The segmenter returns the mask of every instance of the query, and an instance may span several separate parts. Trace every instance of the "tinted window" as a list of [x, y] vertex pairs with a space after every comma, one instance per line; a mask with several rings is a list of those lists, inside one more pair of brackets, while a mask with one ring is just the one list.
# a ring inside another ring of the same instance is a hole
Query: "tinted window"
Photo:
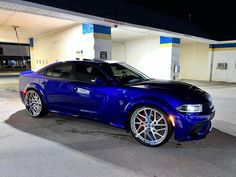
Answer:
[[48, 76], [52, 77], [53, 75], [53, 68], [51, 68], [47, 70], [45, 74], [47, 76]]
[[99, 77], [103, 79], [106, 78], [105, 76], [97, 67], [89, 65], [83, 64], [78, 64], [76, 68], [75, 74], [76, 80], [83, 82], [92, 83], [94, 83], [96, 78]]
[[45, 73], [46, 76], [60, 78], [70, 79], [72, 76], [72, 64], [61, 64], [59, 65], [58, 65], [52, 68], [47, 69], [47, 71]]
[[124, 84], [130, 84], [144, 81], [150, 79], [142, 73], [128, 65], [123, 63], [114, 63], [109, 65], [110, 67], [111, 72], [112, 70], [112, 75], [116, 78], [119, 83]]

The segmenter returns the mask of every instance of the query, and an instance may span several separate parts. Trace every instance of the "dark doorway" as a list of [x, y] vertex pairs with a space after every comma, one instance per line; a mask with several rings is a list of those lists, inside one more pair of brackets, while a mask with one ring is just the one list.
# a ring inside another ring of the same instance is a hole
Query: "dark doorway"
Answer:
[[29, 44], [25, 44], [9, 43], [1, 43], [0, 41], [0, 70], [1, 72], [14, 71], [19, 72], [17, 71], [22, 71], [31, 69], [31, 62], [30, 55]]

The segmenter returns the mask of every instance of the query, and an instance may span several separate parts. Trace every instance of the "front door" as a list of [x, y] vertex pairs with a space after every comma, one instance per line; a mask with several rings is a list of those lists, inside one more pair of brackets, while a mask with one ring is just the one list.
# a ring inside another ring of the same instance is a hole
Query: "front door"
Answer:
[[107, 85], [97, 84], [96, 81], [97, 78], [106, 79], [105, 74], [95, 66], [87, 64], [77, 64], [75, 71], [75, 76], [76, 82], [71, 83], [72, 90], [73, 92], [73, 96], [76, 101], [74, 108], [78, 110], [78, 111], [81, 116], [84, 116], [99, 120], [108, 123], [114, 123], [121, 124], [123, 116], [121, 115], [123, 111], [122, 105], [120, 105], [119, 99], [123, 93], [121, 90], [116, 87], [111, 85]]

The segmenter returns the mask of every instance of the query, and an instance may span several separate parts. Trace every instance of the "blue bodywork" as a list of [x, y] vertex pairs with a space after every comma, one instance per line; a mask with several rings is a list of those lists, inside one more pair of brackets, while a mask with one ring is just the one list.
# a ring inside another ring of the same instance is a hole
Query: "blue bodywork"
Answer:
[[[144, 105], [150, 105], [158, 107], [168, 115], [174, 116], [175, 124], [173, 127], [175, 139], [179, 141], [185, 141], [205, 138], [211, 129], [211, 120], [214, 116], [215, 112], [211, 96], [204, 91], [192, 85], [183, 82], [156, 80], [149, 80], [131, 84], [122, 85], [117, 82], [112, 75], [110, 75], [106, 68], [109, 64], [105, 62], [91, 61], [69, 61], [76, 64], [81, 62], [96, 66], [105, 73], [109, 80], [109, 84], [104, 85], [79, 82], [72, 79], [65, 79], [49, 77], [44, 75], [44, 71], [58, 63], [52, 64], [36, 72], [28, 71], [21, 73], [19, 87], [22, 101], [27, 90], [34, 89], [40, 94], [48, 111], [61, 114], [91, 119], [95, 120], [118, 127], [129, 129], [128, 125], [130, 113], [139, 106]], [[199, 113], [186, 113], [180, 112], [175, 108], [184, 104], [203, 104], [203, 111]]]

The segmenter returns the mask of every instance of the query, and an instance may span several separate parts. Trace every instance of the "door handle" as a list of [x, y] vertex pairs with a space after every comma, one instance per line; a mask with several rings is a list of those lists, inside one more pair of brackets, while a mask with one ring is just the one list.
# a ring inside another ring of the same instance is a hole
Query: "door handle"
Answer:
[[42, 81], [41, 84], [45, 85], [46, 83], [46, 81]]
[[77, 87], [73, 87], [72, 90], [75, 92], [77, 92], [78, 88]]
[[77, 93], [81, 95], [89, 95], [90, 94], [90, 90], [83, 88], [77, 87], [73, 87], [72, 90]]

